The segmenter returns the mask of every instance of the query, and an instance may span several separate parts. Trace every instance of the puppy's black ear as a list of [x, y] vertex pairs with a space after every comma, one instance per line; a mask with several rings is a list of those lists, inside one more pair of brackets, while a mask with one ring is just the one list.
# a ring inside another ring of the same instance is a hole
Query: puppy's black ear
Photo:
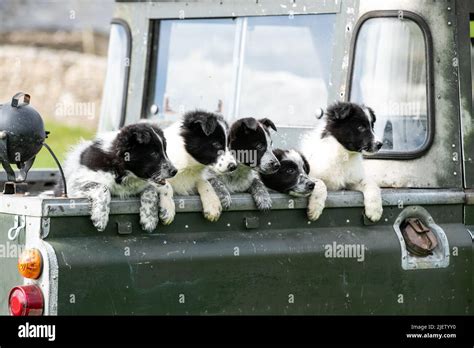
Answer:
[[310, 170], [310, 166], [306, 158], [303, 154], [300, 153], [303, 163], [303, 168], [306, 174], [309, 174]]
[[370, 114], [372, 119], [372, 123], [375, 123], [376, 121], [376, 116], [372, 108], [368, 107], [367, 108], [367, 109], [369, 113]]
[[277, 129], [274, 123], [270, 119], [266, 118], [263, 118], [258, 121], [264, 125], [264, 126], [268, 128], [272, 128], [275, 131], [277, 131]]
[[205, 135], [208, 136], [214, 132], [217, 126], [217, 119], [214, 117], [205, 116], [203, 115], [195, 120], [194, 123], [199, 123]]
[[281, 162], [284, 154], [285, 152], [284, 150], [277, 148], [275, 149], [273, 149], [273, 153], [278, 160], [279, 161]]
[[133, 136], [137, 143], [142, 144], [149, 144], [151, 141], [152, 137], [149, 131], [147, 130], [141, 129], [137, 129], [133, 131]]
[[257, 130], [258, 126], [258, 122], [255, 118], [249, 117], [247, 118], [243, 118], [240, 120], [241, 124], [240, 126], [242, 127], [242, 126], [251, 130]]
[[339, 120], [343, 120], [347, 118], [351, 113], [353, 111], [353, 107], [352, 103], [346, 102], [338, 102], [334, 104], [330, 106], [329, 106], [326, 113], [328, 118], [336, 121]]
[[134, 125], [129, 125], [122, 128], [119, 135], [117, 140], [120, 145], [125, 148], [131, 146], [135, 143], [142, 144], [147, 144], [151, 142], [152, 136], [150, 132], [146, 128], [141, 125], [137, 124], [132, 124]]

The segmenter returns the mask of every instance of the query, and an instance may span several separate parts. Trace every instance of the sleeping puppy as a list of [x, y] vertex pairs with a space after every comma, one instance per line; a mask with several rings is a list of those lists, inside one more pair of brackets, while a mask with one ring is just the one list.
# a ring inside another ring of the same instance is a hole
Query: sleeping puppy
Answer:
[[285, 193], [297, 197], [306, 197], [310, 195], [315, 187], [315, 181], [308, 176], [310, 167], [306, 159], [302, 154], [295, 150], [289, 150], [275, 149], [273, 152], [276, 157], [279, 161], [281, 165], [277, 172], [270, 174], [261, 174], [260, 176], [264, 184], [269, 188], [278, 192]]
[[199, 194], [201, 199], [204, 217], [211, 221], [216, 221], [220, 216], [222, 209], [221, 201], [213, 193], [213, 189], [208, 179], [213, 177], [217, 174], [222, 174], [237, 169], [237, 164], [229, 149], [229, 132], [227, 124], [221, 115], [199, 110], [185, 113], [182, 119], [164, 130], [169, 146], [168, 154], [171, 160], [178, 170], [178, 174], [170, 182], [176, 194], [181, 195]]
[[228, 208], [231, 203], [231, 193], [236, 193], [247, 192], [251, 194], [256, 205], [259, 210], [267, 210], [271, 209], [271, 199], [269, 193], [260, 179], [258, 173], [265, 174], [270, 174], [275, 172], [279, 169], [280, 165], [278, 160], [272, 152], [272, 141], [270, 135], [270, 128], [276, 131], [276, 127], [272, 121], [266, 118], [258, 120], [254, 118], [242, 118], [232, 124], [229, 137], [230, 139], [230, 148], [232, 152], [237, 159], [238, 163], [237, 169], [231, 173], [216, 175], [209, 180], [221, 202], [223, 208]]
[[[153, 231], [156, 227], [160, 218], [166, 224], [172, 221], [174, 210], [173, 193], [171, 187], [165, 180], [172, 177], [178, 172], [166, 155], [166, 141], [160, 128], [148, 123], [139, 123], [126, 126], [119, 131], [102, 134], [92, 141], [83, 141], [73, 148], [67, 157], [64, 168], [68, 189], [69, 197], [87, 197], [91, 202], [91, 219], [93, 224], [99, 231], [103, 231], [108, 224], [111, 196], [118, 196], [122, 198], [140, 194], [140, 222], [144, 230]], [[172, 204], [165, 199], [171, 197]]]
[[[381, 218], [383, 210], [380, 189], [374, 181], [365, 173], [363, 165], [363, 154], [374, 154], [382, 147], [382, 143], [376, 137], [373, 129], [376, 117], [372, 109], [349, 102], [338, 102], [328, 107], [323, 125], [315, 129], [303, 140], [302, 149], [311, 167], [310, 176], [323, 180], [329, 190], [351, 189], [360, 191], [364, 194], [365, 216], [375, 223]], [[316, 220], [319, 216], [321, 203], [319, 198], [313, 195], [309, 199], [309, 219]]]

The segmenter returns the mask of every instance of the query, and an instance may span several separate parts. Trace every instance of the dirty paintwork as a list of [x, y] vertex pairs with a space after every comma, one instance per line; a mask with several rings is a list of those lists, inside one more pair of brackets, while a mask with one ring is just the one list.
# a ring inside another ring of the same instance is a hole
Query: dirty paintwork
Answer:
[[[415, 314], [473, 314], [473, 270], [474, 192], [474, 141], [470, 70], [469, 31], [469, 18], [460, 14], [474, 11], [474, 6], [467, 1], [441, 0], [350, 0], [298, 1], [248, 0], [210, 0], [205, 2], [187, 1], [117, 1], [115, 16], [127, 23], [131, 30], [131, 58], [125, 121], [132, 124], [145, 114], [153, 21], [162, 18], [199, 18], [330, 13], [336, 16], [330, 80], [329, 100], [345, 100], [349, 99], [350, 73], [356, 28], [362, 17], [386, 11], [398, 14], [399, 10], [413, 12], [426, 23], [432, 38], [432, 114], [435, 134], [431, 146], [422, 156], [410, 159], [367, 158], [366, 168], [386, 189], [382, 190], [384, 209], [382, 219], [376, 224], [363, 219], [363, 198], [360, 193], [347, 191], [329, 192], [325, 211], [317, 222], [309, 222], [306, 217], [306, 199], [272, 193], [273, 211], [266, 213], [258, 213], [250, 196], [243, 194], [233, 196], [233, 205], [214, 224], [203, 219], [199, 197], [175, 197], [178, 212], [174, 224], [158, 227], [152, 234], [140, 230], [137, 199], [113, 199], [109, 224], [103, 233], [94, 229], [88, 216], [89, 204], [85, 199], [75, 199], [5, 196], [0, 198], [0, 227], [4, 232], [13, 226], [15, 216], [27, 216], [28, 230], [18, 236], [15, 244], [39, 246], [49, 267], [38, 283], [48, 297], [46, 313], [63, 315], [92, 314]], [[431, 263], [426, 259], [412, 267], [403, 258], [409, 256], [404, 250], [397, 225], [411, 210], [422, 211], [446, 237], [441, 255], [450, 256], [441, 262]], [[6, 295], [11, 287], [23, 283], [16, 269], [16, 259], [3, 259], [0, 287], [0, 313], [7, 314]], [[298, 136], [305, 130], [290, 130], [274, 142], [288, 146], [298, 146]], [[45, 188], [55, 173], [32, 173], [35, 189]], [[340, 247], [354, 248], [345, 258], [331, 252]], [[5, 233], [0, 238], [1, 243], [7, 243]]]

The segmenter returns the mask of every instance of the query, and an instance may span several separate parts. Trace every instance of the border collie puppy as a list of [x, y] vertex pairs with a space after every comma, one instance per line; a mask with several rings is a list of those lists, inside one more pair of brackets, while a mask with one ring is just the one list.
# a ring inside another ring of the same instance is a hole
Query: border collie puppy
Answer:
[[[83, 141], [73, 148], [66, 158], [64, 169], [70, 197], [87, 197], [91, 202], [91, 219], [93, 224], [99, 231], [103, 231], [107, 225], [109, 217], [111, 196], [118, 196], [122, 198], [140, 194], [140, 223], [145, 231], [154, 231], [160, 218], [164, 224], [170, 223], [174, 217], [174, 206], [172, 189], [166, 179], [173, 177], [178, 172], [168, 158], [166, 152], [166, 141], [160, 128], [149, 123], [140, 123], [127, 126], [116, 132], [104, 133], [92, 141]], [[171, 201], [164, 199], [171, 197]]]
[[171, 160], [178, 170], [178, 174], [170, 182], [176, 194], [181, 195], [199, 194], [202, 202], [204, 218], [215, 222], [220, 216], [222, 209], [221, 203], [217, 196], [213, 193], [213, 189], [208, 179], [216, 175], [232, 171], [237, 168], [237, 163], [229, 149], [229, 130], [227, 124], [221, 115], [199, 110], [185, 113], [182, 119], [164, 130], [169, 146], [168, 154]]
[[236, 193], [247, 192], [251, 194], [256, 205], [259, 210], [270, 210], [272, 205], [270, 196], [258, 173], [263, 174], [270, 174], [276, 172], [281, 165], [272, 150], [272, 142], [269, 129], [277, 130], [273, 122], [266, 118], [258, 120], [254, 118], [242, 118], [232, 124], [230, 132], [230, 147], [232, 152], [237, 159], [238, 163], [237, 169], [230, 173], [215, 176], [209, 179], [209, 180], [221, 202], [222, 206], [227, 209], [231, 203], [231, 198], [230, 193]]
[[289, 150], [275, 149], [273, 152], [276, 157], [279, 161], [281, 165], [277, 172], [270, 174], [260, 174], [261, 178], [264, 184], [270, 189], [297, 197], [307, 197], [312, 193], [316, 185], [314, 180], [308, 176], [310, 169], [309, 164], [304, 156], [299, 152], [295, 150]]
[[[302, 149], [311, 167], [310, 176], [323, 180], [329, 190], [351, 189], [361, 191], [364, 196], [365, 214], [371, 221], [376, 222], [381, 218], [383, 212], [381, 194], [380, 189], [374, 181], [365, 173], [363, 165], [363, 154], [374, 154], [384, 145], [376, 137], [373, 129], [376, 117], [371, 108], [348, 102], [338, 102], [328, 107], [324, 124], [312, 132], [303, 140]], [[309, 202], [309, 218], [314, 220], [319, 217], [320, 210], [316, 207], [321, 205], [318, 197], [311, 195]]]

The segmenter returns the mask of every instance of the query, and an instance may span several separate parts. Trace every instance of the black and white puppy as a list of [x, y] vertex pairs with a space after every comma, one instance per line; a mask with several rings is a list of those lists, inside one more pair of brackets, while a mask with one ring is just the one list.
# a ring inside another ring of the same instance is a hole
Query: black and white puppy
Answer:
[[281, 165], [272, 150], [272, 142], [270, 134], [270, 129], [277, 130], [273, 122], [266, 118], [258, 120], [250, 117], [240, 119], [233, 123], [230, 130], [230, 148], [238, 163], [237, 169], [231, 173], [217, 175], [209, 179], [210, 182], [220, 200], [223, 207], [228, 208], [231, 203], [231, 198], [230, 193], [238, 193], [247, 192], [251, 194], [258, 209], [261, 210], [267, 210], [271, 209], [272, 204], [270, 196], [265, 186], [261, 180], [258, 174], [270, 174], [276, 172]]
[[269, 188], [276, 191], [298, 197], [307, 197], [312, 193], [315, 187], [315, 181], [309, 177], [310, 166], [305, 157], [299, 152], [295, 150], [289, 150], [275, 149], [273, 152], [280, 163], [280, 167], [277, 172], [270, 174], [260, 174], [261, 178], [264, 184]]
[[217, 174], [221, 174], [235, 170], [238, 166], [229, 148], [229, 130], [227, 124], [221, 115], [199, 110], [185, 113], [182, 120], [163, 130], [169, 143], [168, 154], [171, 160], [178, 170], [178, 174], [170, 181], [175, 193], [179, 195], [199, 194], [203, 207], [203, 213], [206, 219], [213, 221], [217, 220], [220, 216], [222, 209], [220, 201], [216, 196], [208, 179], [213, 177]]
[[[87, 197], [91, 202], [91, 219], [95, 227], [100, 231], [106, 228], [109, 217], [111, 196], [118, 196], [122, 198], [140, 194], [141, 203], [140, 210], [140, 220], [143, 230], [150, 231], [155, 229], [160, 218], [164, 224], [170, 223], [174, 217], [174, 205], [172, 188], [166, 179], [173, 177], [178, 172], [167, 156], [166, 149], [167, 145], [162, 130], [154, 125], [147, 123], [139, 123], [126, 126], [119, 131], [101, 134], [93, 141], [83, 141], [73, 148], [66, 158], [64, 168], [68, 189], [69, 197]], [[165, 199], [171, 197], [171, 203]]]
[[[376, 116], [371, 108], [348, 102], [337, 102], [327, 108], [324, 122], [307, 136], [302, 142], [302, 150], [311, 166], [310, 177], [322, 179], [329, 190], [351, 189], [360, 191], [364, 194], [365, 215], [372, 221], [377, 221], [381, 218], [383, 210], [380, 189], [374, 181], [365, 173], [363, 165], [363, 154], [374, 154], [384, 145], [375, 136], [373, 127], [376, 120]], [[309, 201], [308, 212], [309, 218], [313, 220], [317, 219], [322, 211], [320, 198], [312, 194]]]

